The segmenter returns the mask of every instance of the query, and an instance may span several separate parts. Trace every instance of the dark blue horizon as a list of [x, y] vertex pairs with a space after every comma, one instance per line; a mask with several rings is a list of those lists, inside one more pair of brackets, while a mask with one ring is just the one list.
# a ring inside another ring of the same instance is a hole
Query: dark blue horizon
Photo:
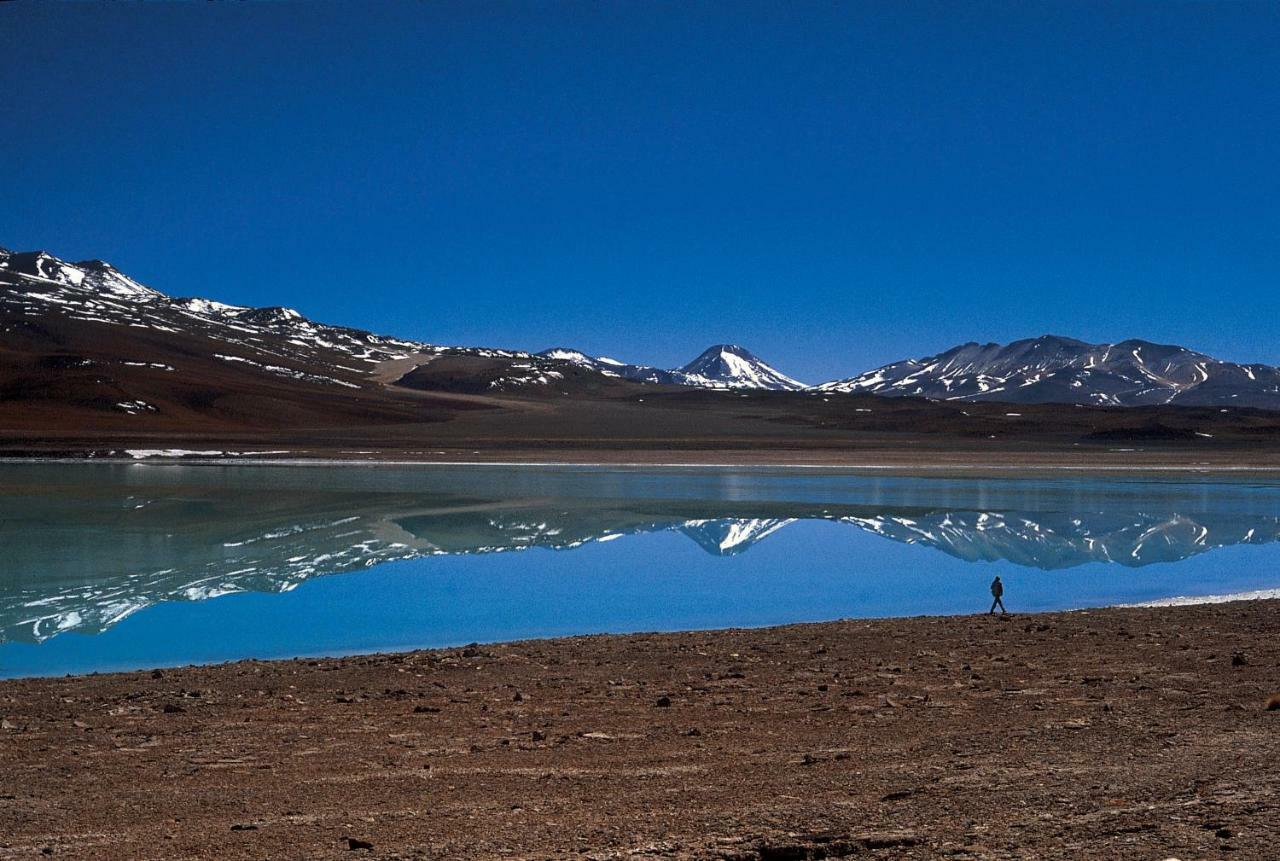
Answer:
[[1138, 338], [1185, 345], [1227, 359], [1280, 364], [1280, 169], [1272, 143], [1280, 134], [1280, 4], [1168, 2], [707, 2], [437, 2], [426, 4], [0, 4], [0, 80], [8, 96], [0, 152], [10, 176], [0, 211], [0, 246], [47, 250], [65, 259], [103, 258], [161, 291], [256, 305], [289, 305], [314, 318], [435, 342], [537, 349], [562, 345], [663, 367], [685, 363], [712, 342], [741, 343], [787, 374], [813, 383], [969, 341], [1007, 341], [1051, 332], [1095, 342]]

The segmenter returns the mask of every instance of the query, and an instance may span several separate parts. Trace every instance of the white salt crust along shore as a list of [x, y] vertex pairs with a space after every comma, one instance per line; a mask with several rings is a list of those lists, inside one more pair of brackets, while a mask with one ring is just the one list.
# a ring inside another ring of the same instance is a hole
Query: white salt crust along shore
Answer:
[[891, 464], [873, 463], [822, 464], [709, 461], [704, 462], [516, 461], [341, 458], [279, 458], [262, 456], [293, 452], [255, 451], [249, 452], [170, 449], [124, 449], [128, 457], [113, 455], [82, 457], [0, 457], [0, 463], [135, 463], [142, 460], [169, 460], [187, 465], [226, 465], [226, 458], [235, 458], [236, 465], [293, 466], [380, 466], [545, 468], [652, 469], [738, 469], [805, 470], [844, 472], [867, 471], [910, 473], [926, 471], [1033, 473], [1037, 472], [1118, 473], [1269, 474], [1280, 473], [1280, 466], [1199, 464], [1086, 465], [1064, 464], [948, 463]]

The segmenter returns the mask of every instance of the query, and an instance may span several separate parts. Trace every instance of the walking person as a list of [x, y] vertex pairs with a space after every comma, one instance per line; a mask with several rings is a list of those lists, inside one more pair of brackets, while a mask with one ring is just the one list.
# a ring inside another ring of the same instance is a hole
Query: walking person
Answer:
[[1002, 614], [1008, 614], [1002, 600], [1003, 590], [1003, 585], [999, 576], [997, 575], [989, 587], [994, 599], [989, 614], [994, 614], [998, 605]]

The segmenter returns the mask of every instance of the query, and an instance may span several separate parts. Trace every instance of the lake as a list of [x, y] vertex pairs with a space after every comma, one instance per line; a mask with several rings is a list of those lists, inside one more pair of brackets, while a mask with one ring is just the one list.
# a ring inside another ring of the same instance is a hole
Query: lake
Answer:
[[1001, 575], [1010, 611], [1026, 612], [1238, 594], [1280, 588], [1280, 477], [1104, 477], [1074, 474], [978, 478], [832, 470], [461, 466], [224, 466], [145, 463], [9, 463], [0, 468], [0, 677], [51, 675], [262, 658], [345, 654], [574, 634], [754, 626], [841, 618], [987, 612], [991, 578]]

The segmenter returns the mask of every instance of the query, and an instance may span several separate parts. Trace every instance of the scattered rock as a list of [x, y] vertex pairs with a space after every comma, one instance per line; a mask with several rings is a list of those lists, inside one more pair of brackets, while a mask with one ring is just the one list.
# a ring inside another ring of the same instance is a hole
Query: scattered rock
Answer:
[[859, 855], [865, 850], [887, 849], [914, 846], [921, 842], [920, 837], [912, 831], [872, 833], [850, 837], [825, 834], [791, 835], [792, 839], [781, 842], [763, 842], [756, 846], [754, 857], [762, 861], [807, 861], [811, 859], [821, 859], [838, 858]]
[[762, 844], [756, 849], [756, 854], [760, 861], [802, 861], [810, 857], [808, 845], [795, 843], [785, 844]]
[[914, 846], [922, 842], [918, 834], [908, 831], [873, 833], [860, 836], [859, 841], [869, 850]]

